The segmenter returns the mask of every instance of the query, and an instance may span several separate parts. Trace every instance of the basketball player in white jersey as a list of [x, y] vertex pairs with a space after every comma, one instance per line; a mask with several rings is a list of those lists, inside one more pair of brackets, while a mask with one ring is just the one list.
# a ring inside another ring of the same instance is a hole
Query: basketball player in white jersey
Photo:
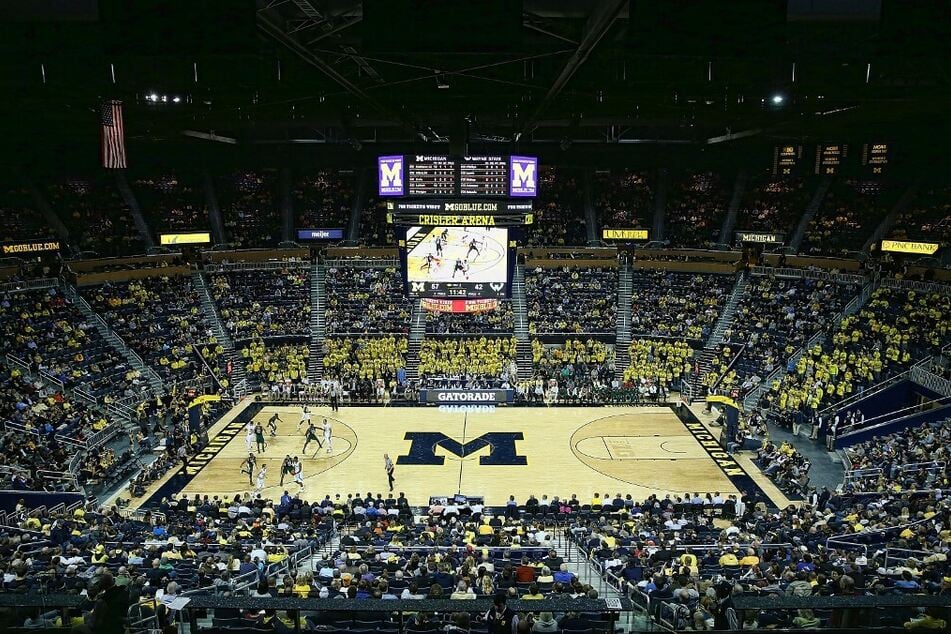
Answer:
[[328, 454], [332, 453], [332, 428], [331, 424], [328, 419], [325, 418], [323, 421], [323, 429], [324, 445]]
[[261, 492], [265, 486], [265, 482], [267, 474], [267, 465], [263, 464], [257, 475], [256, 490], [257, 494]]

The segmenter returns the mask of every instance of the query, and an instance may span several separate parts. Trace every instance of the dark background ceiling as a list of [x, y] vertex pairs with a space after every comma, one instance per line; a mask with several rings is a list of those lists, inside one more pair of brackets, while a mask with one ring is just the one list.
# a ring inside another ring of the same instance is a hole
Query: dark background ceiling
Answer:
[[[539, 153], [571, 153], [583, 161], [670, 156], [703, 150], [715, 157], [788, 139], [835, 141], [889, 140], [903, 147], [905, 155], [927, 161], [947, 157], [951, 2], [933, 0], [369, 0], [0, 0], [0, 87], [5, 160], [68, 159], [97, 142], [97, 105], [104, 97], [124, 100], [129, 143], [160, 156], [183, 151], [225, 156], [309, 158], [332, 161], [397, 148], [441, 147], [456, 152], [492, 147], [500, 152], [531, 147]], [[151, 93], [169, 98], [165, 104], [146, 101]]]

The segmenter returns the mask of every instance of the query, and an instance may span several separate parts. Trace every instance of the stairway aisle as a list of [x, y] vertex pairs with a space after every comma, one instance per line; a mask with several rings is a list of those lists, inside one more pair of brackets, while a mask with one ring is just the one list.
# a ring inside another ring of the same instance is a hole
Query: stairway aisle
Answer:
[[631, 325], [632, 318], [633, 268], [630, 262], [626, 258], [619, 262], [618, 281], [617, 310], [616, 312], [615, 375], [618, 381], [623, 381], [624, 374], [630, 363]]
[[425, 336], [426, 322], [426, 314], [421, 304], [421, 300], [416, 300], [413, 305], [411, 316], [411, 322], [407, 353], [406, 358], [406, 373], [408, 381], [416, 381], [419, 377], [419, 352], [421, 343]]
[[517, 342], [517, 355], [516, 359], [518, 379], [523, 380], [531, 378], [532, 374], [533, 356], [528, 323], [525, 287], [524, 267], [523, 263], [517, 263], [515, 269], [512, 293], [512, 305], [514, 321], [514, 332]]
[[745, 272], [740, 272], [730, 296], [705, 344], [705, 349], [713, 349], [720, 345], [723, 341], [723, 336], [733, 323], [738, 305], [744, 296], [749, 285], [749, 275]]
[[208, 288], [204, 273], [200, 271], [192, 272], [192, 282], [199, 294], [204, 321], [211, 330], [216, 340], [224, 349], [224, 357], [231, 362], [232, 372], [230, 378], [231, 386], [236, 396], [244, 396], [250, 389], [243, 363], [235, 349], [234, 343], [221, 320]]
[[325, 289], [326, 279], [326, 266], [317, 263], [311, 266], [310, 277], [310, 333], [308, 363], [308, 376], [311, 382], [318, 382], [323, 376], [324, 343], [326, 328], [326, 317], [325, 313], [326, 299]]

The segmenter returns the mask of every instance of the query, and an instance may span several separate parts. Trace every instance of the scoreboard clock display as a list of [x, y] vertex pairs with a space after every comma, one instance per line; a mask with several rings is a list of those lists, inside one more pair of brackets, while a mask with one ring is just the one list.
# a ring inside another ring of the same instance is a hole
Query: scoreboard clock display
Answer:
[[378, 192], [381, 197], [434, 197], [443, 198], [455, 196], [478, 198], [535, 197], [537, 193], [538, 162], [536, 157], [491, 155], [475, 155], [458, 157], [443, 155], [419, 155], [378, 156]]
[[816, 175], [834, 175], [840, 172], [844, 160], [848, 155], [848, 146], [845, 144], [819, 144], [816, 149], [815, 172]]

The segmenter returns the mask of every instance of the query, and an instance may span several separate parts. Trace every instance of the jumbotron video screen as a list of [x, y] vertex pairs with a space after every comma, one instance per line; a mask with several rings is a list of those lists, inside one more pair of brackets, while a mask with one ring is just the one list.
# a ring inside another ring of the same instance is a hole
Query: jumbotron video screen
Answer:
[[405, 272], [409, 297], [478, 298], [503, 298], [509, 295], [510, 277], [509, 230], [505, 228], [485, 227], [432, 227], [412, 226], [406, 228], [405, 242], [406, 246]]

